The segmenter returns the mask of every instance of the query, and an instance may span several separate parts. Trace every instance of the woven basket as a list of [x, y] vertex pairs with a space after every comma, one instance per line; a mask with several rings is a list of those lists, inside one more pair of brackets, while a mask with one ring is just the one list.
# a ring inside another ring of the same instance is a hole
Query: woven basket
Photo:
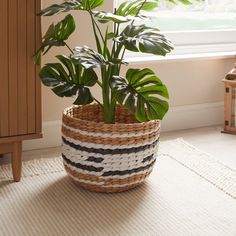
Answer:
[[117, 105], [116, 120], [116, 124], [106, 124], [102, 123], [103, 120], [101, 107], [96, 104], [70, 107], [63, 112], [62, 137], [62, 145], [63, 149], [62, 154], [65, 169], [69, 175], [82, 187], [89, 190], [99, 192], [119, 192], [133, 188], [142, 183], [148, 177], [152, 170], [155, 162], [159, 140], [160, 126], [160, 122], [155, 120], [144, 123], [139, 123], [135, 120], [134, 116], [121, 106]]

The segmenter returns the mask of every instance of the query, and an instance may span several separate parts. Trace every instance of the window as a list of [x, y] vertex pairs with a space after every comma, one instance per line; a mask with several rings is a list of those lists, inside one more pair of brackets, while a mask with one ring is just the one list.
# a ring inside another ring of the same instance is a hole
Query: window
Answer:
[[[228, 52], [236, 51], [236, 0], [207, 0], [199, 2], [193, 0], [191, 5], [185, 5], [180, 3], [176, 5], [166, 1], [160, 0], [159, 7], [151, 12], [145, 12], [144, 14], [150, 17], [149, 24], [151, 26], [157, 27], [172, 41], [175, 46], [175, 51], [171, 54], [188, 54], [205, 53]], [[123, 0], [116, 0], [118, 5]]]

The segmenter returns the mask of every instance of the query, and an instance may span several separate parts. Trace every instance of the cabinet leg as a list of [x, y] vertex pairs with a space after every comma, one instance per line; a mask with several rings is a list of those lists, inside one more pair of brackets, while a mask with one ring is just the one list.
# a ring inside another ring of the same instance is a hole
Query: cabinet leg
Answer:
[[20, 141], [18, 142], [14, 142], [13, 144], [12, 161], [12, 166], [13, 178], [15, 182], [19, 182], [21, 178], [22, 159], [22, 142]]

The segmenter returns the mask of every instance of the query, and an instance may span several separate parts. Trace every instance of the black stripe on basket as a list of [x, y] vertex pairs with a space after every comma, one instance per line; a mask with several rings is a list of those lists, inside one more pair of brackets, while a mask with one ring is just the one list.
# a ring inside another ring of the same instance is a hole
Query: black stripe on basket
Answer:
[[154, 154], [153, 154], [149, 156], [148, 156], [143, 159], [142, 163], [148, 162], [152, 160], [154, 156]]
[[159, 141], [159, 136], [157, 140], [150, 144], [133, 148], [123, 148], [119, 149], [119, 148], [112, 150], [114, 149], [91, 148], [85, 147], [78, 144], [75, 144], [67, 140], [63, 137], [62, 136], [62, 141], [67, 145], [68, 145], [73, 148], [80, 151], [84, 151], [90, 153], [98, 153], [103, 155], [108, 154], [112, 155], [119, 154], [125, 154], [136, 153], [142, 151], [144, 151], [148, 149], [153, 148], [156, 146]]
[[69, 159], [63, 154], [62, 153], [63, 160], [68, 164], [69, 164], [74, 167], [84, 170], [96, 172], [100, 172], [103, 171], [104, 168], [102, 167], [98, 167], [83, 165], [79, 163], [75, 163], [73, 162]]
[[106, 177], [109, 176], [113, 176], [118, 175], [120, 176], [130, 174], [137, 173], [148, 169], [153, 166], [156, 160], [156, 158], [153, 162], [143, 167], [139, 167], [134, 169], [121, 171], [112, 171], [104, 172], [102, 176]]
[[85, 160], [89, 162], [102, 163], [104, 159], [105, 158], [97, 158], [90, 156], [92, 157], [90, 157]]

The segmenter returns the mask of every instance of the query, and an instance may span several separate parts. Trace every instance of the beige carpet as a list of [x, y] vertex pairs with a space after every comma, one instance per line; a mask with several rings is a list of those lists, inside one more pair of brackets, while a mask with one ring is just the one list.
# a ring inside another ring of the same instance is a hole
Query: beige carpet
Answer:
[[31, 236], [46, 235], [87, 236], [111, 236], [147, 236], [179, 236], [191, 235], [208, 236], [236, 236], [236, 172], [216, 161], [212, 158], [183, 141], [179, 139], [161, 143], [159, 158], [153, 173], [145, 184], [133, 190], [117, 194], [98, 194], [79, 189], [71, 182], [62, 169], [60, 158], [55, 158], [43, 160], [31, 161], [24, 164], [22, 182], [13, 184], [9, 166], [0, 167], [0, 236], [22, 235]]

